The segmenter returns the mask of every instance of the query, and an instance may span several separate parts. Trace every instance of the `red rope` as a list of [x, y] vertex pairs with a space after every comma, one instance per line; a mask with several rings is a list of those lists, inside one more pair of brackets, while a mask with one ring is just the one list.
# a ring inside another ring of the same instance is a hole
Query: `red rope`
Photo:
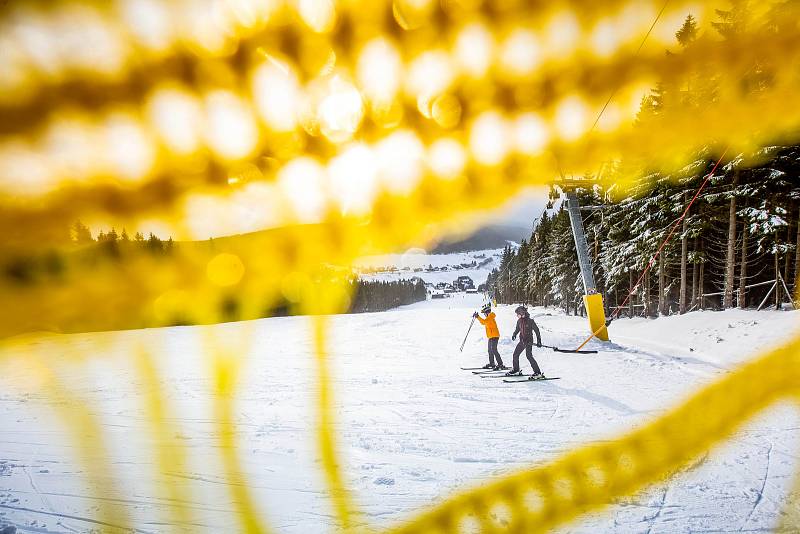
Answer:
[[[700, 195], [712, 177], [727, 152], [728, 148], [726, 148], [693, 197], [686, 207], [682, 214], [675, 222], [670, 231], [653, 256], [651, 257], [642, 273], [634, 285], [630, 290], [622, 305], [618, 307], [612, 317], [612, 320], [616, 319], [620, 311], [627, 303], [638, 288], [640, 284], [665, 247], [672, 237], [679, 224], [683, 221], [689, 212], [690, 208]], [[594, 336], [598, 334], [603, 327], [592, 333], [576, 350], [582, 349]]]

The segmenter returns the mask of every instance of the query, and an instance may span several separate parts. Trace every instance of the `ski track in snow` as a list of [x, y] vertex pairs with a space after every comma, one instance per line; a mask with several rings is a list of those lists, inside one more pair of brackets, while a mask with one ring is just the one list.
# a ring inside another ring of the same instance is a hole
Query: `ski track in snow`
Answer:
[[769, 475], [769, 471], [771, 458], [771, 454], [773, 449], [773, 443], [770, 442], [767, 455], [764, 474], [761, 482], [761, 486], [757, 493], [755, 502], [754, 502], [753, 506], [743, 524], [739, 529], [740, 533], [750, 520], [764, 497], [764, 492]]
[[668, 484], [663, 490], [660, 502], [657, 504], [657, 508], [655, 514], [651, 517], [647, 519], [649, 524], [647, 529], [646, 534], [651, 534], [653, 527], [657, 521], [661, 514], [664, 509], [666, 503], [669, 490]]
[[[473, 487], [523, 468], [544, 464], [564, 452], [588, 443], [607, 441], [655, 417], [749, 357], [795, 331], [796, 312], [704, 312], [655, 320], [619, 319], [609, 328], [614, 343], [589, 342], [599, 354], [579, 355], [536, 349], [534, 355], [546, 375], [562, 377], [557, 381], [511, 384], [458, 369], [483, 365], [487, 358], [484, 331], [476, 322], [462, 354], [458, 349], [480, 296], [459, 294], [447, 299], [420, 303], [383, 313], [331, 317], [330, 348], [338, 447], [346, 480], [367, 522], [387, 527], [461, 489]], [[220, 325], [66, 336], [50, 349], [53, 367], [78, 398], [85, 399], [101, 425], [117, 485], [107, 494], [97, 495], [82, 472], [78, 451], [97, 456], [101, 450], [88, 440], [85, 451], [72, 441], [54, 407], [60, 401], [28, 387], [30, 374], [19, 362], [0, 370], [0, 525], [15, 525], [19, 532], [89, 532], [105, 526], [97, 522], [100, 503], [126, 509], [141, 532], [166, 532], [174, 502], [159, 491], [149, 423], [140, 379], [124, 347], [143, 342], [159, 348], [155, 354], [173, 438], [187, 448], [186, 469], [165, 475], [185, 490], [195, 524], [179, 526], [185, 532], [235, 531], [235, 504], [217, 454], [219, 431], [212, 416], [209, 363], [200, 349], [209, 331], [220, 340], [250, 339], [235, 407], [243, 470], [266, 521], [280, 533], [335, 532], [335, 521], [319, 468], [315, 434], [316, 372], [308, 317], [290, 317]], [[743, 427], [736, 436], [669, 479], [560, 529], [573, 533], [762, 532], [775, 527], [798, 461], [795, 444], [800, 435], [800, 418], [788, 402], [771, 409]], [[586, 318], [564, 316], [555, 310], [534, 309], [545, 344], [571, 348], [581, 343], [588, 331]], [[511, 364], [514, 306], [497, 308], [501, 336], [499, 349], [507, 366]], [[69, 364], [58, 363], [66, 348], [96, 357]], [[530, 373], [524, 354], [519, 360], [524, 371]]]
[[[41, 510], [29, 508], [4, 505], [0, 504], [0, 508], [15, 511], [28, 512], [37, 515], [41, 515], [50, 516], [55, 518], [70, 519], [95, 525], [110, 527], [118, 531], [132, 532], [146, 534], [151, 534], [155, 531], [141, 529], [136, 527], [127, 527], [120, 524], [115, 524], [89, 518], [72, 515], [53, 512], [46, 512]], [[29, 524], [12, 524], [20, 531], [29, 531], [45, 533], [56, 532], [48, 529], [44, 526], [40, 527], [35, 520]], [[66, 526], [58, 522], [58, 526], [64, 527]]]

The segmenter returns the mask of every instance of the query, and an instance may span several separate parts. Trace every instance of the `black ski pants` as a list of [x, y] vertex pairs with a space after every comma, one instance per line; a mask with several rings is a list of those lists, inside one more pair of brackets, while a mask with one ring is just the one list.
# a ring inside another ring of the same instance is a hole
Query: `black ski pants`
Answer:
[[515, 348], [513, 355], [513, 371], [517, 373], [520, 369], [519, 362], [519, 357], [523, 350], [525, 350], [527, 358], [533, 370], [534, 374], [538, 374], [541, 373], [540, 369], [532, 354], [532, 343], [528, 344], [523, 341], [520, 341]]
[[490, 365], [494, 366], [496, 365], [503, 366], [503, 363], [497, 347], [498, 347], [499, 337], [493, 338], [488, 338], [488, 347], [489, 361]]

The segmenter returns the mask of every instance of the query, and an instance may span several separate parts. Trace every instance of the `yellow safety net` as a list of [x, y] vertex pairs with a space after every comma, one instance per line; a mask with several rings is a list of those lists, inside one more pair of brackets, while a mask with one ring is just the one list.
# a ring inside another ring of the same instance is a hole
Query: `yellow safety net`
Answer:
[[[0, 284], [0, 329], [3, 365], [31, 366], [34, 385], [57, 401], [98, 492], [114, 483], [98, 423], [63, 382], [62, 370], [99, 355], [43, 353], [36, 342], [57, 333], [205, 323], [261, 317], [288, 303], [296, 312], [335, 313], [349, 306], [348, 268], [360, 255], [401, 249], [477, 225], [485, 214], [530, 185], [545, 185], [557, 175], [596, 173], [613, 161], [637, 162], [598, 178], [605, 188], [620, 187], [643, 171], [675, 172], [701, 151], [717, 157], [724, 151], [755, 162], [763, 145], [800, 141], [800, 54], [800, 9], [795, 2], [757, 2], [740, 12], [723, 38], [708, 28], [729, 2], [700, 1], [354, 0], [214, 0], [12, 1], [0, 5], [0, 251], [4, 260]], [[648, 425], [607, 444], [583, 448], [545, 466], [448, 499], [396, 529], [402, 532], [543, 531], [663, 478], [727, 436], [770, 402], [796, 395], [800, 370], [797, 341], [731, 374]], [[213, 379], [213, 414], [222, 458], [243, 532], [269, 532], [241, 469], [233, 413], [243, 349], [207, 339], [205, 362]], [[313, 333], [319, 372], [319, 455], [339, 523], [345, 529], [367, 530], [338, 466], [324, 316], [315, 316]], [[161, 474], [185, 463], [191, 451], [166, 434], [171, 411], [154, 364], [158, 347], [130, 347], [131, 360], [147, 389], [147, 413], [158, 447], [154, 463]], [[104, 257], [64, 242], [71, 224], [80, 219], [93, 228], [150, 232], [182, 242], [167, 258], [112, 248]], [[642, 96], [664, 79], [702, 100], [636, 126]], [[700, 37], [677, 54], [674, 34], [690, 12], [700, 23]], [[96, 520], [104, 526], [130, 527], [124, 508], [105, 502]], [[162, 489], [175, 503], [187, 502], [183, 487], [162, 476]], [[191, 522], [192, 510], [177, 504], [172, 510], [175, 525]], [[707, 79], [715, 80], [712, 94], [695, 90]], [[800, 528], [791, 512], [785, 519]]]

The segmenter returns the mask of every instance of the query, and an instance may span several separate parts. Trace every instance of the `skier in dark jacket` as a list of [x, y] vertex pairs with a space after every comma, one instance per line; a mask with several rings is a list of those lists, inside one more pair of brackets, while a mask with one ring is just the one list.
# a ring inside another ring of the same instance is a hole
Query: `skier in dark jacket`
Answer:
[[541, 347], [541, 338], [539, 329], [535, 322], [530, 316], [526, 308], [522, 306], [518, 306], [515, 311], [518, 317], [516, 328], [512, 336], [512, 340], [515, 340], [517, 335], [520, 335], [520, 340], [515, 348], [513, 355], [513, 369], [506, 374], [509, 376], [522, 375], [519, 363], [519, 357], [523, 350], [525, 350], [527, 358], [533, 370], [533, 374], [530, 379], [540, 379], [545, 378], [532, 354], [533, 334], [535, 333], [537, 347]]

